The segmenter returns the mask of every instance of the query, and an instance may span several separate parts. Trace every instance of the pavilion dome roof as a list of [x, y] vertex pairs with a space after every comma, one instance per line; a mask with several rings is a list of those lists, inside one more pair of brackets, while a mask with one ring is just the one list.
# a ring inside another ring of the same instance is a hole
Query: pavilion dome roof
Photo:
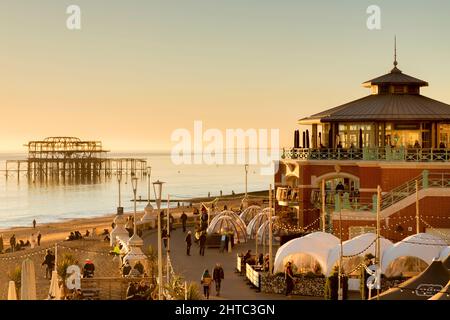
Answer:
[[319, 119], [323, 122], [346, 121], [363, 121], [386, 120], [450, 120], [450, 105], [438, 101], [421, 95], [407, 94], [399, 95], [391, 94], [389, 95], [371, 95], [316, 114], [306, 119]]
[[[450, 120], [450, 105], [424, 96], [418, 93], [410, 93], [404, 92], [398, 94], [394, 93], [374, 94], [352, 101], [299, 120], [299, 124], [309, 124], [319, 122], [372, 121], [381, 120], [379, 121], [398, 120], [410, 121], [425, 120], [442, 120], [446, 121]], [[428, 86], [427, 82], [410, 76], [403, 73], [397, 67], [395, 62], [394, 67], [390, 73], [368, 81], [363, 84], [367, 87], [382, 85], [401, 85], [417, 87]]]
[[414, 85], [422, 87], [423, 86], [428, 86], [428, 82], [422, 80], [405, 74], [395, 66], [390, 73], [380, 76], [371, 80], [369, 80], [363, 83], [363, 86], [368, 87], [375, 85], [391, 84], [394, 85]]

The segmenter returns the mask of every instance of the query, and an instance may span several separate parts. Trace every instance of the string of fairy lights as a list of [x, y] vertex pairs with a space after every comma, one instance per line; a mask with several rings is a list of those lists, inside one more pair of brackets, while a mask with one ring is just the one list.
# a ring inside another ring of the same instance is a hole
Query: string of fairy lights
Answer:
[[2, 257], [1, 256], [0, 261], [10, 261], [14, 260], [23, 259], [22, 260], [30, 257], [37, 256], [45, 254], [48, 249], [53, 250], [56, 248], [61, 249], [70, 250], [74, 252], [95, 253], [95, 254], [103, 256], [110, 256], [110, 254], [103, 251], [95, 250], [80, 248], [76, 248], [64, 245], [62, 241], [60, 241], [50, 246], [42, 247], [41, 249], [35, 250], [32, 252], [28, 252], [23, 254], [15, 255], [11, 255], [6, 257]]

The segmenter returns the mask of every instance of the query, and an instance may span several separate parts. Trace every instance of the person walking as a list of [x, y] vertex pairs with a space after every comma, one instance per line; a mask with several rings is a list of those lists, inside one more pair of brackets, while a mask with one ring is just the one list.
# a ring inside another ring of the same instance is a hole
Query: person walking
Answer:
[[291, 293], [294, 287], [294, 279], [292, 267], [292, 263], [293, 262], [289, 261], [286, 266], [285, 269], [285, 276], [286, 292], [286, 296], [289, 296]]
[[192, 243], [192, 236], [191, 231], [188, 231], [188, 232], [185, 239], [186, 245], [186, 253], [189, 257], [190, 255], [190, 250]]
[[206, 232], [202, 232], [199, 239], [200, 251], [200, 255], [203, 256], [205, 255], [206, 237]]
[[45, 277], [46, 279], [50, 279], [52, 274], [52, 272], [55, 266], [55, 256], [52, 252], [51, 250], [47, 249], [46, 252], [42, 266], [46, 265], [46, 273]]
[[219, 296], [220, 296], [221, 284], [221, 282], [224, 278], [224, 272], [222, 266], [218, 263], [216, 263], [216, 265], [213, 271], [213, 279], [215, 283], [216, 291], [216, 295]]
[[162, 232], [161, 236], [164, 244], [164, 247], [167, 248], [168, 240], [168, 234], [167, 229], [164, 228], [162, 231]]
[[11, 252], [14, 252], [15, 250], [16, 245], [16, 241], [15, 234], [13, 234], [10, 239]]
[[40, 231], [38, 231], [37, 238], [37, 245], [40, 246], [41, 239], [42, 235], [41, 235]]
[[183, 232], [186, 232], [186, 228], [187, 216], [185, 212], [183, 211], [182, 215], [180, 217], [182, 224]]
[[36, 227], [36, 221], [34, 218], [32, 223], [33, 225], [33, 229], [37, 228]]
[[207, 299], [209, 299], [210, 291], [210, 286], [212, 282], [212, 279], [210, 274], [209, 273], [208, 269], [205, 269], [205, 270], [201, 278], [201, 285], [203, 286], [204, 296]]

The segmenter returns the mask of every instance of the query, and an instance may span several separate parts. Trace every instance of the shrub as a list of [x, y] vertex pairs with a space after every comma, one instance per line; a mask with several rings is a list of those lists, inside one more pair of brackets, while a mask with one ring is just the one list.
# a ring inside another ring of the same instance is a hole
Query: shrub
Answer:
[[8, 279], [15, 282], [16, 288], [17, 289], [21, 287], [21, 268], [22, 267], [18, 266], [17, 267], [9, 272], [8, 273]]
[[59, 276], [61, 276], [61, 278], [65, 280], [67, 276], [67, 268], [71, 265], [73, 265], [77, 263], [77, 261], [73, 255], [71, 254], [65, 253], [60, 261], [58, 261], [57, 268], [58, 269], [56, 269]]

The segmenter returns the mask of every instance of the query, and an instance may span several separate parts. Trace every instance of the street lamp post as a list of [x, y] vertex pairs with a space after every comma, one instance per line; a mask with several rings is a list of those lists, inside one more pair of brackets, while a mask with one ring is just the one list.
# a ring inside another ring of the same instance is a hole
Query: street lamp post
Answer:
[[133, 227], [133, 235], [136, 235], [137, 233], [136, 215], [137, 207], [136, 203], [137, 187], [137, 181], [138, 181], [137, 177], [133, 177], [131, 180], [134, 197], [134, 210]]
[[272, 189], [272, 185], [270, 183], [269, 192], [269, 273], [273, 275], [273, 250], [272, 252], [273, 243], [272, 245], [273, 239], [273, 231], [272, 212], [272, 204], [274, 208], [274, 212], [273, 213], [275, 213], [275, 208], [276, 204], [271, 203], [273, 202], [272, 196], [273, 197]]
[[342, 230], [342, 220], [341, 197], [341, 193], [338, 193], [338, 197], [337, 202], [338, 200], [339, 218], [339, 224], [340, 244], [340, 253], [339, 260], [338, 281], [338, 300], [343, 300], [343, 290], [341, 282], [342, 273], [341, 275], [342, 270], [343, 260], [343, 251]]
[[249, 165], [247, 164], [245, 164], [245, 199], [247, 199], [248, 189], [248, 173]]
[[246, 163], [244, 167], [245, 171], [245, 195], [243, 203], [244, 208], [247, 208], [248, 206], [248, 173], [249, 165], [247, 164]]
[[120, 171], [117, 172], [118, 190], [118, 203], [117, 214], [122, 214], [123, 212], [123, 207], [121, 205], [121, 188], [122, 172]]
[[162, 250], [161, 227], [161, 216], [159, 212], [161, 205], [162, 191], [162, 187], [164, 182], [162, 182], [158, 180], [158, 181], [154, 182], [153, 185], [156, 203], [158, 211], [157, 215], [158, 217], [158, 283], [159, 281], [158, 290], [158, 299], [162, 301], [162, 287], [163, 283], [162, 274]]
[[170, 281], [170, 272], [169, 268], [170, 258], [170, 195], [167, 195], [167, 244], [166, 257], [166, 261], [167, 267], [166, 265], [167, 279], [166, 278], [168, 285]]

